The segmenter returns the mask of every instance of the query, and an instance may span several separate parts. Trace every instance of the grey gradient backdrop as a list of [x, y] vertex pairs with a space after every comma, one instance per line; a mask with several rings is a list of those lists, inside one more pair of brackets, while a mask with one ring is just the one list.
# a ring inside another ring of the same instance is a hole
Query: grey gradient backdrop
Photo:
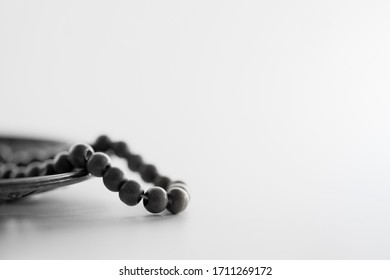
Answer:
[[0, 1], [0, 132], [90, 142], [103, 131], [115, 139], [128, 141], [133, 150], [142, 154], [146, 160], [155, 163], [164, 174], [186, 181], [192, 188], [192, 201], [187, 211], [179, 216], [150, 216], [141, 205], [131, 208], [126, 206], [97, 179], [42, 195], [20, 203], [0, 205], [0, 259], [7, 259], [242, 259], [390, 259], [390, 51], [390, 1], [40, 1]]

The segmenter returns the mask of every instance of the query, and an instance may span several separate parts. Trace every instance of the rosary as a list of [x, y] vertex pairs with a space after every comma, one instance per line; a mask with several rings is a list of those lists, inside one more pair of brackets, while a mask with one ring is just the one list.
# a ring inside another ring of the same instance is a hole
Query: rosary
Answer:
[[[152, 213], [160, 213], [166, 209], [174, 215], [185, 210], [189, 202], [190, 198], [186, 184], [181, 181], [173, 181], [168, 177], [160, 175], [155, 165], [145, 163], [140, 155], [134, 154], [124, 141], [113, 141], [108, 137], [102, 134], [92, 145], [84, 144], [77, 144], [70, 146], [65, 143], [55, 141], [23, 138], [0, 137], [0, 202], [19, 199], [30, 195], [52, 190], [59, 187], [74, 184], [88, 179], [92, 176], [102, 177], [104, 184], [108, 190], [119, 193], [120, 200], [128, 206], [136, 206], [142, 199], [145, 209]], [[127, 179], [123, 171], [111, 164], [111, 154], [126, 160], [128, 168], [134, 172], [138, 172], [145, 183], [151, 183], [155, 185], [144, 191], [137, 181]]]

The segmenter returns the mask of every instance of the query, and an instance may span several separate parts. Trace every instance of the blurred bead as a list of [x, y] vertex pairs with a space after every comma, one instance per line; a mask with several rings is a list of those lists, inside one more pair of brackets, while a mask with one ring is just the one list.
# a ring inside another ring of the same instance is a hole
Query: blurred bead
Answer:
[[48, 158], [49, 158], [49, 157], [46, 150], [42, 150], [38, 149], [38, 150], [33, 151], [32, 158], [33, 161], [41, 162], [41, 163]]
[[44, 161], [41, 165], [41, 171], [40, 176], [53, 175], [55, 174], [54, 165], [54, 161], [51, 159]]
[[159, 213], [163, 211], [166, 207], [168, 202], [168, 199], [166, 191], [162, 188], [158, 187], [151, 187], [145, 192], [143, 202], [144, 206], [149, 212], [154, 213]]
[[4, 168], [3, 171], [2, 177], [3, 179], [7, 179], [11, 177], [9, 176], [15, 171], [13, 170], [19, 168], [13, 163], [6, 163], [3, 168]]
[[142, 198], [141, 196], [144, 193], [142, 189], [140, 184], [135, 181], [131, 180], [127, 180], [129, 181], [124, 182], [120, 188], [119, 193], [119, 197], [121, 201], [127, 205], [132, 206], [134, 206], [138, 204]]
[[184, 182], [180, 180], [174, 180], [176, 181], [172, 181], [171, 184], [184, 184], [185, 186], [185, 182]]
[[189, 187], [182, 181], [176, 180], [177, 181], [172, 181], [169, 185], [167, 189], [167, 191], [168, 191], [173, 188], [181, 188], [186, 191], [187, 191], [188, 196], [190, 197]]
[[102, 177], [107, 168], [111, 166], [111, 159], [104, 153], [100, 152], [96, 152], [91, 156], [87, 162], [87, 168], [88, 172], [97, 177]]
[[94, 152], [93, 148], [90, 145], [86, 144], [77, 144], [72, 146], [69, 150], [69, 161], [77, 168], [85, 168], [87, 162]]
[[173, 181], [168, 185], [168, 189], [175, 187], [180, 187], [185, 189], [185, 190], [187, 189], [187, 185], [182, 181], [181, 181], [175, 180], [177, 181]]
[[33, 162], [35, 163], [31, 163], [26, 167], [25, 172], [25, 177], [34, 177], [39, 176], [42, 170], [42, 164], [38, 162]]
[[68, 156], [69, 156], [68, 152], [59, 152], [55, 157], [53, 161], [54, 161], [54, 169], [57, 174], [66, 173], [72, 171], [74, 167], [69, 160]]
[[12, 150], [8, 145], [4, 144], [0, 144], [0, 161], [5, 162], [7, 162], [11, 160], [12, 158], [12, 154], [13, 154]]
[[167, 210], [170, 211], [172, 214], [176, 214], [181, 212], [185, 210], [188, 205], [190, 199], [187, 191], [182, 188], [176, 187], [172, 187], [174, 188], [169, 189], [167, 193], [169, 202], [168, 201]]
[[154, 182], [153, 182], [155, 186], [157, 186], [161, 187], [166, 190], [167, 190], [168, 187], [170, 183], [170, 179], [168, 177], [164, 176], [162, 176], [158, 175], [154, 180]]
[[126, 157], [128, 164], [129, 169], [133, 171], [139, 171], [143, 163], [142, 157], [138, 155], [131, 155]]
[[6, 168], [6, 165], [4, 163], [0, 163], [0, 179], [1, 179]]
[[123, 158], [124, 158], [130, 154], [130, 152], [128, 146], [125, 142], [121, 141], [119, 141], [112, 144], [112, 148], [116, 156]]
[[32, 159], [29, 151], [23, 150], [22, 150], [15, 152], [12, 156], [12, 162], [17, 163], [15, 164], [20, 164], [25, 165], [31, 162], [31, 158]]
[[21, 178], [26, 177], [25, 168], [20, 166], [15, 168], [14, 168], [9, 176], [9, 178]]
[[93, 146], [94, 150], [100, 152], [105, 152], [111, 148], [111, 145], [112, 143], [109, 137], [105, 135], [100, 135], [96, 140]]
[[103, 176], [103, 180], [104, 184], [109, 190], [114, 192], [118, 192], [121, 185], [126, 179], [126, 177], [122, 170], [116, 167], [108, 167], [108, 168], [104, 175]]
[[142, 166], [140, 170], [140, 174], [142, 179], [146, 182], [148, 183], [153, 182], [156, 177], [158, 174], [157, 170], [155, 166], [150, 164], [145, 164], [147, 165]]

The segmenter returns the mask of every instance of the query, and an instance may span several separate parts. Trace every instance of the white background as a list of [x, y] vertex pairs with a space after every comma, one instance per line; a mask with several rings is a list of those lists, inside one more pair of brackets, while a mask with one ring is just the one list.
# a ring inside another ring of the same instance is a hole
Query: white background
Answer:
[[60, 1], [0, 1], [0, 128], [2, 133], [90, 142], [101, 133], [106, 133], [114, 139], [127, 141], [133, 151], [141, 153], [148, 162], [156, 163], [162, 173], [187, 182], [191, 187], [191, 205], [183, 215], [150, 216], [141, 204], [132, 208], [126, 206], [97, 179], [42, 195], [23, 202], [0, 206], [0, 259], [353, 259], [390, 259], [390, 122], [390, 3], [386, 1]]

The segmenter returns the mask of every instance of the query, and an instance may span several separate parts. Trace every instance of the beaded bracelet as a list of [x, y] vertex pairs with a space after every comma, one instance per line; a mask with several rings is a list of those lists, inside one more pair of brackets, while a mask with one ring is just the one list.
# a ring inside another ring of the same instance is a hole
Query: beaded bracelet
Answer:
[[[26, 163], [22, 164], [19, 159], [14, 162], [6, 162], [4, 152], [0, 151], [0, 186], [10, 184], [19, 185], [23, 183], [32, 185], [31, 178], [42, 178], [46, 179], [53, 178], [55, 174], [60, 180], [59, 174], [71, 174], [70, 172], [78, 171], [72, 175], [81, 179], [81, 177], [90, 174], [96, 177], [102, 177], [104, 185], [112, 192], [118, 192], [120, 200], [127, 205], [132, 206], [136, 206], [142, 199], [145, 208], [152, 213], [160, 213], [166, 209], [173, 214], [179, 213], [185, 210], [188, 205], [190, 198], [186, 184], [181, 181], [171, 181], [168, 177], [160, 175], [154, 165], [144, 163], [141, 156], [132, 153], [125, 142], [121, 141], [117, 142], [113, 142], [106, 136], [104, 135], [97, 138], [94, 144], [90, 145], [86, 144], [77, 144], [70, 147], [68, 151], [61, 151], [53, 155], [40, 156], [39, 160], [29, 158]], [[116, 167], [112, 166], [110, 158], [108, 154], [113, 154], [120, 158], [125, 159], [130, 170], [139, 173], [144, 182], [155, 184], [146, 191], [143, 191], [141, 185], [136, 181], [127, 179], [123, 171]], [[18, 194], [14, 192], [16, 188], [9, 187], [9, 193], [17, 198]], [[35, 192], [34, 189], [31, 193], [27, 192], [20, 196], [25, 196]]]

